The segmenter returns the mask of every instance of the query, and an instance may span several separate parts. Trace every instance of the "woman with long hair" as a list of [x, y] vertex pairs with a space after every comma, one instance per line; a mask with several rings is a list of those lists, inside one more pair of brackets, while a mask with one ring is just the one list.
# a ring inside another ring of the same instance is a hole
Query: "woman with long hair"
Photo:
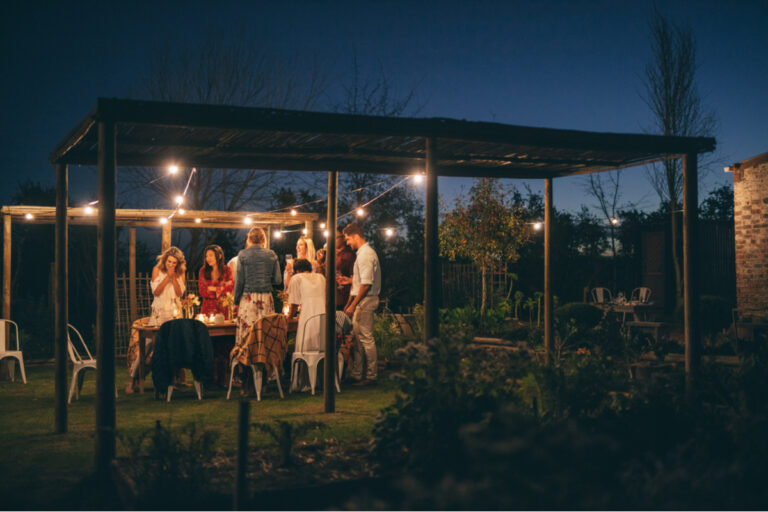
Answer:
[[[296, 246], [296, 259], [303, 259], [308, 261], [312, 267], [312, 272], [318, 271], [319, 266], [316, 260], [316, 252], [312, 238], [305, 235], [299, 237]], [[284, 280], [284, 288], [287, 292], [290, 280], [294, 273], [293, 266], [293, 261], [286, 264]]]
[[202, 299], [201, 312], [205, 316], [221, 314], [226, 318], [230, 318], [228, 308], [220, 303], [220, 298], [234, 291], [234, 281], [231, 268], [225, 264], [223, 249], [217, 245], [210, 245], [205, 248], [204, 255], [204, 263], [199, 272], [198, 282], [199, 294]]

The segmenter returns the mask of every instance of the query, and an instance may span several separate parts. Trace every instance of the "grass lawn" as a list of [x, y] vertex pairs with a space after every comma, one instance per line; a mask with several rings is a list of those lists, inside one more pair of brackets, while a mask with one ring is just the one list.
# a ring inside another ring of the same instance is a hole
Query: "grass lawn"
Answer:
[[[71, 492], [74, 486], [93, 470], [95, 421], [95, 372], [87, 372], [80, 400], [74, 400], [68, 409], [69, 433], [62, 435], [53, 434], [54, 418], [54, 369], [52, 365], [26, 367], [28, 384], [17, 382], [0, 381], [0, 475], [0, 494], [3, 498], [2, 508], [56, 508], [56, 496]], [[117, 430], [122, 435], [133, 436], [153, 427], [157, 419], [166, 425], [182, 426], [192, 422], [220, 433], [218, 447], [225, 455], [234, 453], [236, 446], [236, 430], [239, 389], [233, 389], [233, 400], [226, 400], [226, 390], [206, 389], [202, 401], [198, 401], [192, 386], [174, 392], [171, 403], [155, 400], [150, 377], [147, 382], [149, 391], [142, 395], [126, 395], [122, 389], [127, 373], [120, 361], [117, 366], [119, 394], [116, 403]], [[380, 410], [393, 402], [395, 392], [394, 385], [382, 377], [377, 387], [357, 388], [346, 386], [336, 397], [336, 413], [325, 414], [322, 394], [312, 396], [307, 393], [287, 394], [287, 382], [282, 383], [286, 399], [280, 400], [274, 381], [263, 388], [261, 403], [251, 396], [251, 422], [277, 420], [295, 421], [312, 420], [321, 421], [329, 427], [321, 432], [323, 437], [347, 441], [368, 439]], [[250, 436], [250, 446], [261, 446], [272, 442], [265, 434], [252, 430]], [[118, 442], [118, 457], [125, 453], [125, 448]], [[193, 381], [188, 373], [187, 382]]]

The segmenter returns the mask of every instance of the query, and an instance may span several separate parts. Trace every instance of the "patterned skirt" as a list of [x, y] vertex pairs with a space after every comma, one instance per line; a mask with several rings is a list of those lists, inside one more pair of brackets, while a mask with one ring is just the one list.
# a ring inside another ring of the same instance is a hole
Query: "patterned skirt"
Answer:
[[240, 345], [244, 344], [251, 328], [258, 319], [275, 313], [272, 292], [264, 293], [253, 292], [242, 296], [240, 301], [237, 321], [238, 323], [236, 345]]

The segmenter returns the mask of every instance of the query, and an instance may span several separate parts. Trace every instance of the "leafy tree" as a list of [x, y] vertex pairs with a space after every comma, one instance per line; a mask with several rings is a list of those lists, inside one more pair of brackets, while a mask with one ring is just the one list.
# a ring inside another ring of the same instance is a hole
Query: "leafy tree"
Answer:
[[515, 262], [520, 257], [519, 250], [528, 241], [529, 233], [520, 207], [513, 202], [514, 196], [495, 179], [484, 178], [475, 181], [469, 193], [469, 199], [463, 195], [456, 198], [454, 210], [444, 214], [439, 230], [440, 246], [440, 253], [453, 261], [466, 258], [477, 264], [481, 271], [482, 283], [481, 312], [485, 313], [487, 293], [487, 273], [500, 268], [505, 268], [508, 262]]
[[[645, 90], [644, 99], [654, 115], [653, 131], [664, 135], [683, 136], [711, 136], [717, 124], [715, 114], [705, 107], [696, 83], [696, 45], [691, 29], [672, 22], [656, 10], [651, 26], [651, 45], [653, 60], [647, 66], [645, 72]], [[661, 202], [668, 202], [671, 227], [671, 243], [676, 285], [676, 306], [682, 305], [683, 286], [679, 252], [677, 247], [678, 227], [679, 219], [677, 213], [681, 206], [682, 184], [682, 168], [678, 158], [648, 167], [647, 175]]]
[[734, 215], [734, 200], [733, 189], [728, 185], [723, 185], [709, 192], [709, 196], [700, 204], [700, 214], [701, 218], [706, 220], [729, 221], [733, 221]]

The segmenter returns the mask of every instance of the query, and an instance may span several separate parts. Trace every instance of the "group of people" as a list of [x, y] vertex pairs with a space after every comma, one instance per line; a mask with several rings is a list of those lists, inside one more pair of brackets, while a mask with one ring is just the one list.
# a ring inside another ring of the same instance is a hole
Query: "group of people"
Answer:
[[[220, 314], [227, 318], [229, 310], [220, 299], [228, 293], [234, 293], [234, 304], [238, 306], [236, 343], [241, 344], [258, 319], [275, 313], [272, 289], [284, 282], [285, 298], [291, 306], [289, 316], [295, 316], [299, 310], [296, 351], [322, 351], [319, 341], [322, 326], [310, 324], [312, 318], [325, 312], [326, 250], [315, 251], [311, 237], [301, 236], [296, 244], [297, 256], [295, 260], [287, 258], [284, 276], [281, 272], [277, 254], [266, 247], [266, 237], [262, 228], [252, 228], [246, 237], [245, 248], [226, 264], [223, 251], [217, 244], [205, 248], [204, 263], [199, 272], [198, 287], [202, 300], [201, 311], [205, 316]], [[375, 383], [377, 376], [377, 355], [373, 331], [374, 310], [378, 307], [381, 287], [381, 272], [376, 252], [366, 241], [360, 224], [352, 223], [337, 232], [335, 252], [336, 270], [336, 304], [351, 320], [354, 349], [351, 376], [357, 386]], [[153, 270], [150, 286], [153, 294], [152, 319], [157, 325], [174, 318], [180, 309], [179, 302], [186, 290], [185, 283], [186, 262], [182, 251], [174, 246], [161, 253]], [[134, 358], [126, 391], [132, 394], [138, 377], [139, 357]]]

